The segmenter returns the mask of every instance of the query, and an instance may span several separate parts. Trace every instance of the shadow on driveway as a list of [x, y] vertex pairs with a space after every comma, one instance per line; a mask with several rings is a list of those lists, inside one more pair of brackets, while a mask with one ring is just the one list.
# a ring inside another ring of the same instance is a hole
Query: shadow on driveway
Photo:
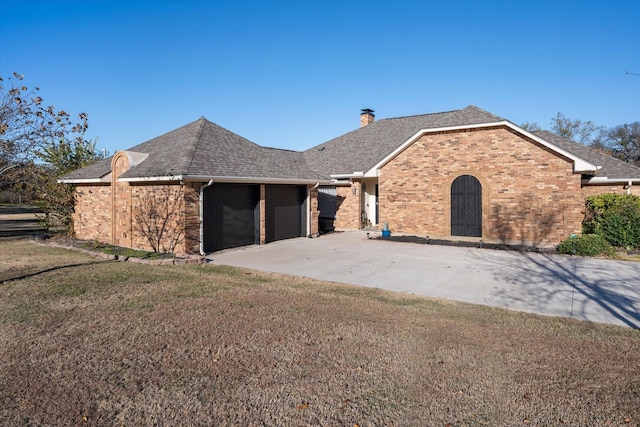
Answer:
[[506, 308], [515, 310], [640, 328], [640, 263], [529, 252], [420, 244], [368, 239], [365, 232], [343, 232], [325, 235], [315, 239], [302, 238], [280, 241], [261, 246], [252, 246], [210, 254], [207, 258], [217, 264], [224, 264], [342, 283], [373, 287], [392, 291]]

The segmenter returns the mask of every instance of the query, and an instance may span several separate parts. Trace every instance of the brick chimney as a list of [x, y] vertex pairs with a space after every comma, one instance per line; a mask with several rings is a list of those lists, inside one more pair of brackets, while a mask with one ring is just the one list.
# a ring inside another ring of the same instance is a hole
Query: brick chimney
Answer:
[[374, 110], [366, 108], [361, 110], [360, 119], [360, 127], [363, 127], [374, 122], [375, 119]]

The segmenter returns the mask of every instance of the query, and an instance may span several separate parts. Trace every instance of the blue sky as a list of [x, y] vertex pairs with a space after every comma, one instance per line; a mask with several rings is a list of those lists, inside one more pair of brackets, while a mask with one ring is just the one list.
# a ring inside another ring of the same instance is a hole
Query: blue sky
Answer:
[[624, 72], [640, 73], [640, 2], [633, 0], [581, 1], [437, 1], [327, 0], [319, 1], [263, 0], [214, 1], [200, 0], [81, 0], [0, 0], [0, 74], [5, 78], [15, 71], [25, 74], [25, 84], [40, 87], [45, 102], [74, 114], [85, 112], [90, 116], [87, 138], [98, 138], [98, 147], [114, 152], [125, 149], [203, 117], [259, 144], [301, 151], [359, 127], [360, 108], [373, 108], [378, 119], [452, 110], [474, 105], [519, 124], [536, 121], [545, 129], [558, 111], [573, 119], [589, 120], [608, 127], [640, 120], [640, 76]]

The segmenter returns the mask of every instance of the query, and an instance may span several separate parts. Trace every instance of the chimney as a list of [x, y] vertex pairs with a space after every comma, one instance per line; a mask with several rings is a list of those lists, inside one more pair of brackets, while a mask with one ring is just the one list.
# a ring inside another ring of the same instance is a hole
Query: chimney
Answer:
[[375, 119], [374, 110], [366, 108], [361, 110], [360, 121], [360, 127], [363, 127], [374, 122]]

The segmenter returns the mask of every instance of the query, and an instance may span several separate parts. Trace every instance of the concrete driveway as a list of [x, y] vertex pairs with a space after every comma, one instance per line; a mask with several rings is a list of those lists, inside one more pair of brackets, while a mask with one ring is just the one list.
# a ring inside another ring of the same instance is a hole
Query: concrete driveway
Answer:
[[252, 246], [209, 254], [208, 259], [214, 263], [287, 274], [406, 293], [506, 308], [515, 310], [640, 328], [640, 263], [545, 254], [407, 243], [370, 239], [362, 232], [343, 232], [330, 234], [313, 239], [303, 238], [280, 241], [261, 246]]

